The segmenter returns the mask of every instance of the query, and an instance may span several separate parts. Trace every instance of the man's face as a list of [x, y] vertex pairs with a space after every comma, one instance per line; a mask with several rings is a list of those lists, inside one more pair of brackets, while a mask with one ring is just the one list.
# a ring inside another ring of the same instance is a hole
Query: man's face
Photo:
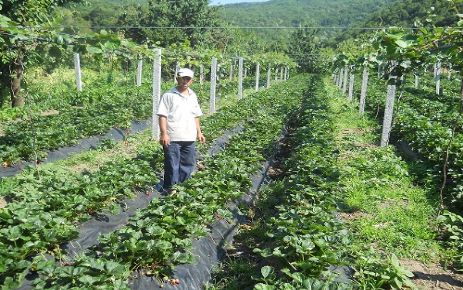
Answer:
[[191, 85], [192, 81], [192, 78], [190, 77], [186, 77], [187, 76], [183, 77], [177, 77], [177, 82], [179, 87], [187, 88]]

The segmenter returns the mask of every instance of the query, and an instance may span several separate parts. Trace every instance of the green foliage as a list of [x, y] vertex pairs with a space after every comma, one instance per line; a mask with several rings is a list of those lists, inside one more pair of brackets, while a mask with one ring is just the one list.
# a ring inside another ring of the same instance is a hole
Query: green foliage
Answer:
[[[250, 176], [261, 167], [261, 162], [265, 159], [268, 149], [278, 136], [287, 113], [297, 106], [301, 88], [291, 89], [295, 84], [278, 86], [242, 100], [238, 106], [213, 115], [210, 121], [211, 126], [204, 126], [213, 132], [212, 136], [216, 136], [225, 130], [224, 124], [230, 125], [230, 118], [240, 122], [244, 119], [248, 120], [244, 125], [244, 130], [231, 140], [225, 149], [215, 156], [205, 158], [205, 169], [196, 173], [194, 177], [183, 184], [176, 186], [175, 193], [167, 198], [152, 200], [150, 206], [138, 212], [125, 227], [101, 238], [99, 245], [91, 249], [72, 265], [60, 267], [56, 266], [37, 269], [41, 275], [35, 280], [36, 285], [53, 285], [64, 287], [84, 287], [88, 281], [88, 276], [94, 277], [98, 283], [110, 287], [114, 282], [126, 278], [124, 269], [137, 269], [161, 279], [161, 274], [170, 274], [170, 269], [174, 266], [192, 261], [191, 244], [193, 238], [197, 238], [205, 235], [209, 224], [215, 220], [217, 214], [226, 208], [227, 202], [235, 199], [248, 189], [251, 183]], [[117, 267], [120, 271], [102, 274], [95, 277], [93, 267], [88, 267], [95, 258], [99, 261], [98, 265], [110, 265]], [[58, 275], [47, 275], [47, 273], [58, 273]], [[283, 94], [288, 98], [280, 98]], [[215, 126], [218, 122], [221, 126]], [[255, 114], [258, 109], [259, 115]]]
[[298, 65], [299, 71], [313, 73], [320, 72], [322, 69], [320, 61], [320, 46], [321, 46], [319, 38], [317, 37], [318, 31], [314, 30], [304, 29], [299, 29], [292, 33], [288, 49], [288, 55], [293, 58]]
[[[313, 0], [308, 1], [294, 0], [275, 0], [261, 3], [243, 3], [223, 6], [219, 8], [225, 20], [232, 24], [237, 26], [254, 27], [271, 27], [275, 26], [292, 27], [297, 28], [307, 23], [313, 23], [317, 26], [348, 26], [365, 18], [368, 14], [394, 1], [390, 0], [373, 1], [369, 0], [341, 1], [337, 0], [333, 1]], [[287, 29], [253, 29], [257, 33], [269, 43], [278, 43], [279, 47], [285, 48], [289, 42], [290, 34]], [[322, 30], [318, 32], [321, 39], [333, 34], [333, 30], [326, 31]]]
[[458, 20], [453, 9], [449, 3], [457, 1], [443, 1], [425, 0], [417, 2], [412, 0], [391, 1], [387, 7], [382, 7], [368, 14], [358, 22], [353, 24], [351, 28], [338, 35], [335, 41], [337, 42], [351, 38], [355, 38], [368, 31], [360, 29], [363, 27], [388, 27], [392, 26], [413, 27], [420, 27], [422, 23], [426, 24], [433, 18], [437, 26], [454, 26]]
[[354, 277], [357, 278], [362, 289], [397, 289], [397, 290], [405, 288], [410, 289], [416, 289], [410, 278], [414, 277], [413, 273], [403, 268], [400, 264], [397, 257], [393, 254], [387, 258], [385, 264], [384, 258], [373, 255], [370, 256], [363, 256], [358, 262], [359, 269], [356, 273]]
[[[213, 31], [207, 27], [217, 26], [219, 22], [215, 8], [208, 6], [207, 0], [183, 1], [148, 0], [147, 5], [134, 4], [128, 5], [123, 8], [123, 13], [119, 15], [116, 24], [120, 26], [140, 26], [148, 28], [138, 28], [124, 29], [126, 35], [139, 43], [147, 43], [159, 45], [164, 47], [180, 43], [187, 43], [193, 47], [197, 46], [204, 42]], [[98, 15], [98, 11], [93, 10], [94, 15]]]
[[463, 217], [457, 214], [451, 212], [445, 211], [442, 215], [438, 217], [438, 221], [442, 229], [448, 244], [453, 248], [457, 250], [454, 254], [454, 266], [458, 271], [463, 272]]

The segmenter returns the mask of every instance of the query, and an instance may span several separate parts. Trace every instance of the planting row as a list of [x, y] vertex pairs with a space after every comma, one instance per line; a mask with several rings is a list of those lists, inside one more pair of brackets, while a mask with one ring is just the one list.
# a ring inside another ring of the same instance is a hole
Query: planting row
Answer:
[[[231, 251], [228, 266], [217, 274], [215, 283], [207, 289], [399, 289], [412, 285], [409, 279], [412, 274], [401, 267], [395, 254], [369, 251], [369, 243], [378, 245], [382, 242], [376, 237], [366, 243], [363, 239], [364, 233], [357, 234], [362, 228], [354, 228], [352, 233], [339, 212], [341, 205], [345, 205], [347, 195], [354, 191], [355, 175], [363, 173], [365, 163], [351, 164], [346, 159], [353, 155], [352, 148], [357, 146], [352, 131], [348, 132], [346, 127], [340, 129], [344, 117], [353, 113], [345, 104], [335, 107], [333, 98], [328, 97], [322, 81], [318, 77], [314, 77], [299, 113], [292, 116], [292, 129], [284, 145], [292, 150], [289, 158], [283, 161], [282, 173], [266, 188], [262, 191], [251, 222], [243, 227], [241, 236], [234, 239], [240, 241]], [[381, 147], [372, 154], [368, 153], [372, 159], [367, 159], [372, 167], [387, 163], [388, 170], [399, 170], [397, 162], [385, 162], [390, 152]], [[378, 177], [373, 170], [364, 173], [372, 178], [363, 181], [367, 189]], [[396, 188], [395, 181], [391, 181], [392, 188]], [[361, 195], [368, 195], [364, 192], [355, 192]], [[381, 181], [384, 186], [389, 181]], [[369, 150], [369, 146], [360, 149]], [[353, 170], [358, 165], [358, 172]], [[382, 173], [378, 176], [383, 179]]]
[[[438, 218], [441, 223], [441, 236], [446, 239], [449, 247], [454, 253], [450, 254], [453, 259], [454, 267], [461, 269], [463, 262], [462, 246], [463, 234], [463, 226], [461, 214], [461, 206], [463, 202], [463, 193], [462, 180], [463, 164], [460, 157], [463, 152], [463, 137], [461, 130], [463, 123], [463, 118], [460, 112], [460, 101], [456, 92], [447, 90], [446, 94], [436, 95], [432, 86], [426, 86], [422, 89], [418, 90], [405, 87], [403, 91], [400, 87], [394, 107], [394, 115], [392, 137], [409, 144], [412, 150], [419, 154], [421, 167], [426, 171], [420, 172], [419, 183], [431, 186], [431, 191], [435, 193], [432, 197], [438, 200], [434, 206], [433, 210], [447, 208], [452, 212], [446, 212]], [[367, 102], [370, 114], [377, 116], [384, 106], [386, 91], [386, 84], [381, 81], [370, 80], [368, 91]]]
[[[157, 184], [155, 173], [160, 171], [161, 148], [156, 142], [145, 140], [138, 147], [136, 159], [126, 157], [114, 160], [100, 167], [98, 171], [80, 175], [58, 167], [46, 170], [28, 171], [15, 178], [2, 180], [0, 195], [10, 201], [7, 207], [0, 209], [2, 250], [0, 266], [1, 281], [7, 285], [15, 281], [19, 283], [24, 275], [33, 265], [30, 259], [34, 255], [52, 250], [60, 243], [75, 236], [77, 228], [76, 222], [85, 218], [115, 200], [119, 200], [128, 195], [132, 194], [134, 190], [147, 190], [147, 186]], [[286, 87], [282, 83], [273, 90], [263, 92], [244, 99], [235, 106], [227, 108], [203, 120], [204, 131], [210, 142], [222, 134], [225, 129], [232, 127], [252, 117], [259, 108], [273, 105], [273, 94], [279, 95]], [[207, 145], [200, 149], [205, 151]]]
[[[37, 269], [40, 278], [35, 281], [36, 288], [45, 288], [60, 289], [73, 287], [78, 288], [111, 288], [123, 289], [128, 287], [127, 280], [135, 269], [140, 274], [162, 276], [167, 275], [173, 266], [191, 261], [191, 241], [206, 234], [208, 226], [219, 216], [227, 215], [226, 210], [227, 201], [233, 200], [245, 192], [251, 183], [250, 176], [261, 167], [261, 163], [270, 153], [270, 149], [280, 133], [288, 111], [298, 106], [301, 90], [285, 86], [277, 90], [270, 90], [265, 93], [273, 101], [260, 103], [258, 108], [254, 107], [254, 112], [259, 112], [244, 123], [244, 130], [232, 138], [226, 148], [217, 155], [205, 159], [205, 168], [184, 184], [175, 188], [175, 193], [165, 198], [153, 200], [149, 207], [140, 211], [125, 227], [100, 239], [100, 244], [81, 255], [77, 260], [59, 265], [50, 263], [41, 264]], [[108, 266], [116, 270], [108, 271]]]
[[[463, 136], [460, 131], [463, 124], [463, 118], [459, 111], [460, 107], [459, 99], [452, 95], [440, 96], [438, 100], [437, 95], [430, 93], [423, 95], [421, 90], [406, 90], [395, 105], [394, 114], [393, 134], [398, 138], [407, 142], [415, 152], [419, 153], [433, 166], [432, 173], [434, 180], [439, 188], [442, 181], [444, 163], [447, 163], [447, 172], [446, 191], [444, 199], [447, 206], [458, 208], [463, 202], [462, 197], [463, 193], [462, 180], [463, 163], [459, 157], [463, 152]], [[381, 82], [371, 81], [368, 90], [368, 98], [371, 104], [377, 104], [369, 107], [370, 111], [376, 112], [378, 107], [383, 107], [385, 96], [385, 85]]]
[[[46, 102], [51, 106], [45, 109], [42, 105], [30, 106], [14, 118], [3, 118], [0, 127], [0, 163], [4, 166], [9, 166], [22, 160], [29, 161], [40, 161], [47, 157], [47, 151], [74, 144], [80, 139], [105, 132], [113, 127], [128, 128], [133, 120], [144, 120], [150, 118], [152, 111], [151, 87], [146, 84], [140, 87], [119, 86], [109, 83], [103, 83], [80, 93], [75, 92], [49, 97], [53, 99]], [[209, 96], [209, 84], [205, 85], [194, 85], [203, 108], [208, 108]], [[226, 81], [222, 81], [219, 88], [222, 97], [232, 95], [237, 83]], [[163, 82], [162, 91], [169, 89], [174, 85]], [[35, 98], [31, 96], [31, 100]]]
[[[264, 230], [266, 238], [254, 251], [258, 253], [263, 257], [266, 265], [261, 269], [260, 283], [255, 285], [255, 289], [344, 289], [348, 287], [340, 283], [333, 282], [332, 277], [328, 277], [326, 270], [330, 265], [339, 265], [342, 260], [343, 249], [349, 241], [347, 233], [334, 215], [337, 197], [333, 195], [333, 188], [337, 187], [338, 173], [336, 166], [337, 156], [333, 133], [333, 117], [329, 111], [325, 91], [318, 77], [314, 77], [310, 87], [305, 96], [306, 100], [298, 116], [296, 128], [290, 140], [291, 147], [293, 151], [290, 158], [285, 163], [285, 176], [282, 181], [282, 186], [275, 185], [272, 195], [284, 195], [284, 199], [276, 207], [276, 211], [266, 224]], [[323, 276], [327, 281], [319, 280]]]

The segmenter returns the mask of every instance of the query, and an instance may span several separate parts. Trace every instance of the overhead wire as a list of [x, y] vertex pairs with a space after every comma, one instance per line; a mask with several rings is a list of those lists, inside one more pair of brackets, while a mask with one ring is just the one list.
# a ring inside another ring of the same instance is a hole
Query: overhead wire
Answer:
[[[338, 26], [268, 26], [97, 26], [75, 25], [68, 26], [48, 26], [47, 28], [63, 29], [68, 28], [77, 28], [100, 29], [297, 29], [295, 30], [304, 29], [317, 29], [340, 30], [344, 29], [361, 30], [379, 30], [395, 28], [395, 26], [360, 27]], [[25, 26], [1, 26], [4, 28], [18, 27], [23, 28], [44, 28], [41, 26]], [[419, 27], [399, 27], [404, 29], [415, 30], [422, 29]], [[463, 27], [435, 27], [438, 28], [463, 28]]]

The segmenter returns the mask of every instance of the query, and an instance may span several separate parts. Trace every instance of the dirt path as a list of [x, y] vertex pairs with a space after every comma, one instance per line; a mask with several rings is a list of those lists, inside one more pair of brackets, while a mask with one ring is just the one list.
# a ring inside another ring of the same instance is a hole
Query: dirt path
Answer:
[[419, 289], [434, 290], [441, 289], [450, 290], [463, 289], [463, 274], [458, 274], [451, 271], [443, 269], [440, 265], [434, 264], [426, 265], [420, 262], [412, 260], [400, 260], [401, 264], [406, 268], [412, 272], [415, 276], [412, 280], [416, 285]]

